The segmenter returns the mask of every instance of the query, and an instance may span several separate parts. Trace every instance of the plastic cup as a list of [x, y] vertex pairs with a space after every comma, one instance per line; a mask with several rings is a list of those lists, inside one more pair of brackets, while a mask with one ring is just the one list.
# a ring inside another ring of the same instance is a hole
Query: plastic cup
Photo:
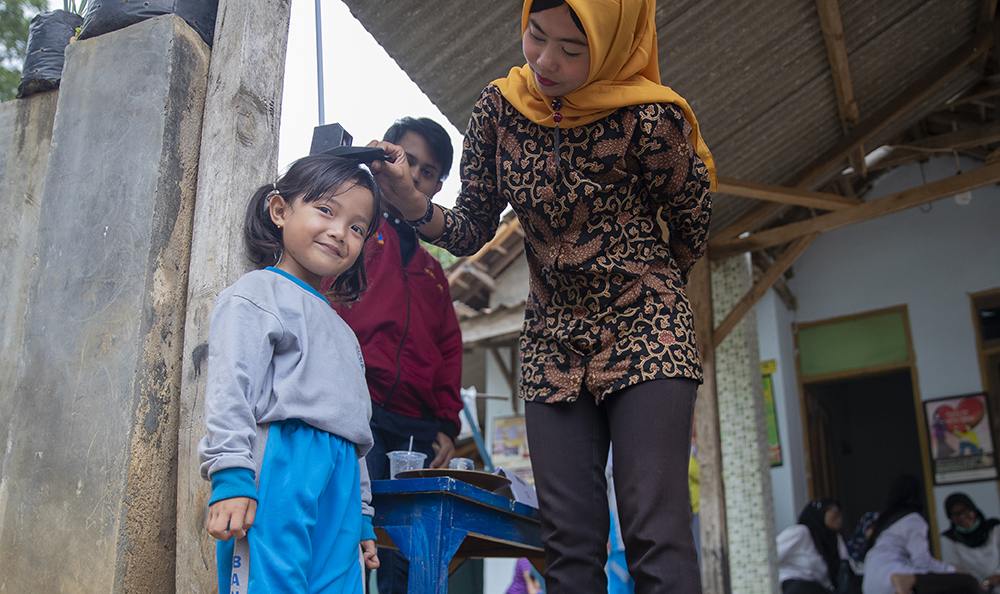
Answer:
[[467, 470], [469, 471], [474, 470], [474, 464], [473, 460], [466, 458], [452, 458], [449, 463], [449, 468], [453, 470]]
[[426, 458], [426, 454], [420, 452], [406, 451], [393, 451], [386, 454], [390, 462], [390, 477], [394, 480], [399, 472], [422, 469]]

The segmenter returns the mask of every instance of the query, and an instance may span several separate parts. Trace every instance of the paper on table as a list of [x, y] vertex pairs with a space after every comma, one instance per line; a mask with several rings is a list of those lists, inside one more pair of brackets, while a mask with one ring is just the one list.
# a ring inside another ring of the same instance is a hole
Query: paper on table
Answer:
[[511, 482], [509, 488], [515, 501], [537, 509], [538, 505], [536, 492], [534, 486], [513, 472], [508, 472], [502, 467], [497, 467], [495, 474], [508, 478]]

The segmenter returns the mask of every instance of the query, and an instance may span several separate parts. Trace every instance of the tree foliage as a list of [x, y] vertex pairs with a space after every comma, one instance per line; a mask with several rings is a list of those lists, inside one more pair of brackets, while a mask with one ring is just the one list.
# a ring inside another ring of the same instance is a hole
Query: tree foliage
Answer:
[[47, 0], [0, 0], [0, 101], [6, 101], [15, 97], [20, 76], [21, 65], [25, 56], [28, 33], [28, 28], [31, 18], [47, 8]]
[[459, 259], [453, 255], [443, 248], [421, 241], [421, 245], [433, 256], [439, 261], [443, 269], [446, 270]]

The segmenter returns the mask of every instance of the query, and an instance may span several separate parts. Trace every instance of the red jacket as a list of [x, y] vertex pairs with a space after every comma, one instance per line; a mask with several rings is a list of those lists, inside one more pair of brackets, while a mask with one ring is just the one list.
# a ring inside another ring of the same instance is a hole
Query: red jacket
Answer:
[[389, 221], [383, 221], [377, 235], [365, 247], [368, 288], [359, 302], [333, 305], [356, 334], [362, 349], [371, 400], [390, 411], [409, 417], [440, 420], [442, 431], [454, 439], [461, 426], [459, 415], [464, 406], [460, 394], [462, 363], [462, 339], [447, 280], [440, 264], [428, 251], [419, 245], [405, 270], [402, 265], [399, 237]]

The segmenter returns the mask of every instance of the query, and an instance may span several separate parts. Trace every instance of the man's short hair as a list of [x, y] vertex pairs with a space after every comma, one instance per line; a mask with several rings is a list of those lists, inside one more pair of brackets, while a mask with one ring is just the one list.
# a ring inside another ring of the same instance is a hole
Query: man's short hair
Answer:
[[405, 117], [397, 120], [385, 133], [383, 140], [392, 143], [397, 144], [407, 132], [411, 131], [423, 137], [429, 144], [441, 168], [439, 181], [446, 179], [451, 169], [453, 157], [453, 149], [451, 139], [445, 129], [436, 122], [428, 118], [419, 118]]

